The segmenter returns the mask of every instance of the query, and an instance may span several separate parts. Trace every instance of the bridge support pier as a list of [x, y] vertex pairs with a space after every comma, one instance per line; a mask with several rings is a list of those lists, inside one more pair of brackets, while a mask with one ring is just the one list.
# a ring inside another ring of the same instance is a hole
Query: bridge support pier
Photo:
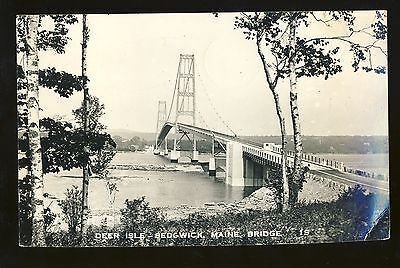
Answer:
[[245, 186], [263, 186], [265, 177], [269, 175], [268, 174], [265, 166], [263, 166], [249, 159], [244, 159], [244, 182]]
[[174, 150], [172, 150], [171, 153], [171, 158], [170, 156], [171, 163], [178, 163], [178, 160], [180, 156], [180, 151]]
[[244, 175], [244, 166], [242, 146], [239, 142], [228, 142], [226, 148], [226, 176], [225, 183], [229, 185], [236, 186], [245, 186]]
[[254, 162], [248, 159], [245, 159], [243, 160], [244, 164], [244, 177], [245, 185], [248, 185], [252, 183], [255, 173], [255, 167]]
[[164, 155], [167, 156], [168, 156], [168, 149], [167, 138], [166, 136], [165, 140]]
[[269, 181], [270, 173], [269, 169], [265, 166], [263, 166], [262, 177], [263, 181], [267, 182]]
[[213, 157], [211, 157], [209, 161], [209, 176], [214, 176], [215, 178], [216, 174], [216, 169], [215, 158]]
[[191, 161], [193, 163], [197, 163], [199, 159], [198, 157], [199, 155], [198, 151], [194, 150], [196, 151], [193, 151], [193, 153]]
[[198, 162], [199, 158], [198, 157], [199, 154], [197, 150], [197, 144], [195, 135], [193, 133], [193, 152], [191, 162], [194, 163]]

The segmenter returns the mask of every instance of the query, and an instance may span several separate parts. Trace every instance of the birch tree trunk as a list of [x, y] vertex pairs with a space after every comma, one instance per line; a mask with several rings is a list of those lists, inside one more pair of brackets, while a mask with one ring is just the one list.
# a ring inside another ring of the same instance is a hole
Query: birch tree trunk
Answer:
[[[83, 101], [84, 114], [83, 121], [83, 130], [85, 134], [85, 154], [88, 153], [87, 142], [88, 120], [88, 102], [89, 100], [87, 84], [86, 67], [86, 56], [88, 36], [88, 31], [86, 23], [86, 19], [87, 15], [83, 13], [82, 26], [82, 48], [81, 61], [82, 80], [83, 96], [84, 94]], [[83, 174], [82, 193], [81, 230], [81, 235], [85, 234], [87, 229], [88, 209], [88, 196], [89, 178], [88, 163], [88, 159], [85, 158], [85, 162], [83, 166]]]
[[282, 112], [279, 99], [279, 95], [277, 93], [275, 89], [271, 89], [271, 91], [273, 95], [277, 114], [279, 121], [281, 133], [281, 138], [282, 150], [281, 155], [282, 161], [281, 166], [282, 178], [283, 190], [282, 211], [285, 211], [289, 209], [289, 196], [290, 191], [289, 186], [289, 182], [287, 176], [286, 170], [287, 156], [287, 151], [286, 147], [287, 143], [287, 137], [285, 123], [285, 119]]
[[275, 104], [276, 111], [279, 121], [280, 129], [281, 133], [282, 151], [281, 150], [282, 163], [281, 167], [283, 192], [282, 201], [282, 211], [286, 211], [289, 207], [289, 184], [286, 171], [287, 153], [286, 151], [287, 139], [285, 123], [285, 119], [281, 107], [278, 93], [276, 91], [276, 83], [272, 82], [268, 69], [264, 54], [262, 53], [261, 48], [260, 40], [258, 37], [257, 45], [258, 53], [263, 64], [264, 72], [265, 73], [268, 85], [273, 95]]
[[290, 82], [290, 106], [292, 122], [293, 129], [294, 145], [295, 154], [294, 156], [294, 160], [293, 181], [291, 187], [291, 203], [297, 202], [298, 196], [299, 187], [302, 182], [301, 180], [302, 172], [302, 156], [303, 150], [301, 133], [300, 124], [300, 119], [298, 105], [297, 101], [298, 97], [297, 81], [296, 70], [296, 62], [294, 54], [296, 47], [296, 20], [294, 19], [290, 22], [289, 43], [290, 51], [289, 66], [290, 72], [289, 76]]
[[32, 184], [32, 213], [33, 217], [32, 222], [32, 245], [36, 247], [45, 247], [44, 219], [43, 196], [43, 182], [42, 161], [42, 157], [40, 139], [39, 114], [39, 80], [37, 39], [39, 16], [37, 15], [27, 15], [27, 59], [26, 74], [28, 85], [28, 101], [27, 105], [28, 109], [28, 123], [29, 157], [30, 162], [29, 172], [31, 176]]

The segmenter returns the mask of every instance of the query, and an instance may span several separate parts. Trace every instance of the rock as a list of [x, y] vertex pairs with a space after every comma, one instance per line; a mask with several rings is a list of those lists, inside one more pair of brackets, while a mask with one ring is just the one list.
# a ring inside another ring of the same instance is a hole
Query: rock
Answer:
[[238, 205], [243, 207], [247, 209], [254, 209], [267, 210], [276, 209], [277, 207], [275, 199], [276, 197], [275, 190], [271, 188], [263, 187], [254, 192], [250, 195], [237, 203]]

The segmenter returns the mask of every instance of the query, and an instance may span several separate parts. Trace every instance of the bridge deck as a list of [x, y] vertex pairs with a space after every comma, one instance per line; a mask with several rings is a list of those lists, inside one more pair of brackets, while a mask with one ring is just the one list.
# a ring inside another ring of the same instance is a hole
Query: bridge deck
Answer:
[[[304, 164], [310, 167], [310, 172], [313, 174], [328, 178], [352, 186], [358, 184], [362, 186], [370, 191], [377, 192], [377, 191], [385, 194], [389, 194], [389, 184], [388, 180], [380, 180], [361, 176], [345, 172], [317, 162], [304, 159], [302, 160]], [[189, 132], [202, 136], [212, 138], [224, 143], [229, 142], [237, 142], [243, 145], [243, 147], [247, 153], [254, 154], [254, 156], [264, 160], [273, 158], [275, 162], [279, 164], [281, 163], [280, 159], [281, 155], [279, 151], [267, 151], [263, 149], [262, 145], [233, 136], [211, 130], [185, 124], [181, 123], [178, 123], [178, 129], [182, 131]], [[163, 127], [158, 137], [157, 142], [159, 147], [165, 138], [170, 130], [176, 125], [170, 122], [166, 122]], [[294, 157], [292, 155], [288, 155], [289, 165], [292, 165]]]
[[320, 176], [323, 176], [332, 180], [344, 183], [350, 186], [360, 185], [364, 188], [371, 192], [377, 192], [381, 194], [389, 194], [389, 185], [388, 181], [369, 178], [364, 177], [353, 174], [345, 173], [332, 169], [328, 169], [326, 170], [310, 170], [310, 173]]

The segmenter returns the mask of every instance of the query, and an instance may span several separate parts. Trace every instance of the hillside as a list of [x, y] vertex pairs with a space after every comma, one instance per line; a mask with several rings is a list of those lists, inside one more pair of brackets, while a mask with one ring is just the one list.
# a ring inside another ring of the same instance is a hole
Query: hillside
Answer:
[[125, 139], [129, 140], [136, 136], [143, 140], [150, 141], [154, 141], [155, 135], [155, 133], [143, 132], [134, 131], [126, 129], [109, 129], [108, 132], [109, 133], [114, 137], [115, 136], [119, 136]]
[[[389, 149], [388, 138], [387, 136], [303, 136], [302, 139], [304, 151], [308, 153], [342, 153], [346, 154], [351, 153], [363, 154], [368, 153], [388, 153]], [[280, 136], [242, 136], [241, 138], [262, 144], [265, 142], [272, 142], [280, 144]], [[292, 136], [288, 136], [288, 146], [289, 150], [293, 150], [293, 140]]]
[[[354, 153], [358, 154], [373, 153], [388, 153], [389, 149], [388, 136], [303, 136], [302, 141], [303, 141], [304, 151], [307, 153], [340, 153], [349, 154]], [[141, 140], [147, 144], [154, 144], [155, 133], [133, 131], [125, 129], [112, 129], [108, 132], [114, 137], [119, 136], [126, 140], [130, 140], [136, 136]], [[261, 144], [265, 142], [273, 142], [280, 145], [280, 136], [239, 136], [241, 138]], [[210, 151], [210, 143], [206, 141], [203, 141], [197, 144], [202, 151]], [[190, 149], [191, 147], [190, 142], [183, 138], [181, 145], [184, 149]], [[288, 146], [289, 150], [293, 150], [293, 140], [292, 136], [288, 136]], [[172, 141], [169, 141], [169, 145], [172, 146]]]

